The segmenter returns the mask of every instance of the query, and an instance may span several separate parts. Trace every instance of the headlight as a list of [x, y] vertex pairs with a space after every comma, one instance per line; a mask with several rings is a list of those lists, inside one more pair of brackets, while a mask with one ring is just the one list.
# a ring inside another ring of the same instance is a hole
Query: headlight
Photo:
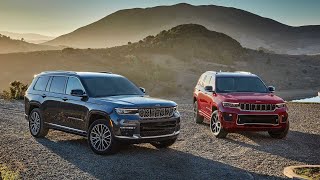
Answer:
[[138, 109], [133, 109], [119, 108], [115, 108], [115, 111], [119, 114], [121, 115], [126, 114], [137, 114], [138, 113]]
[[278, 103], [277, 105], [276, 103], [276, 108], [285, 108], [286, 107], [286, 103]]
[[221, 104], [225, 107], [235, 108], [239, 107], [239, 103], [225, 102], [224, 102]]
[[178, 108], [178, 106], [175, 106], [174, 109], [174, 113], [179, 113]]

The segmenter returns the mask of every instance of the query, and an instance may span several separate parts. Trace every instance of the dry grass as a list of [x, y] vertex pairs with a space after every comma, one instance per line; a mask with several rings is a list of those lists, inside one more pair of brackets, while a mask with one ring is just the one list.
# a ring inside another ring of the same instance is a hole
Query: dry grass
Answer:
[[8, 168], [7, 166], [3, 165], [0, 164], [0, 175], [1, 179], [6, 180], [13, 180], [20, 179], [20, 176], [18, 171], [14, 171]]

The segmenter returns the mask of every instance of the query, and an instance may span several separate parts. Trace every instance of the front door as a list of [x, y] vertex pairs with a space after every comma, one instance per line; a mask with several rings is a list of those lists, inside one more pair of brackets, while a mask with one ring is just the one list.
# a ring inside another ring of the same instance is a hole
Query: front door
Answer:
[[77, 77], [69, 77], [67, 81], [66, 91], [65, 92], [65, 96], [62, 98], [61, 107], [63, 114], [64, 122], [65, 126], [67, 126], [74, 129], [79, 130], [85, 131], [87, 128], [84, 126], [86, 125], [85, 120], [89, 110], [86, 105], [87, 101], [86, 100], [88, 99], [82, 97], [74, 96], [71, 95], [71, 90], [82, 89], [85, 93], [85, 91], [80, 81]]

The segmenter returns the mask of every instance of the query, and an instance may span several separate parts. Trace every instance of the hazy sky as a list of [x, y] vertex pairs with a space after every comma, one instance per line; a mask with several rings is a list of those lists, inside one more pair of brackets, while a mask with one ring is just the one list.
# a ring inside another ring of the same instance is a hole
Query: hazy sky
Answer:
[[211, 4], [237, 8], [249, 11], [256, 14], [276, 20], [285, 24], [294, 26], [309, 25], [320, 25], [320, 0], [191, 0], [187, 1], [171, 0], [98, 0], [0, 0], [0, 31], [7, 31], [24, 33], [25, 32], [30, 32], [56, 36], [70, 32], [82, 26], [86, 25], [102, 18], [109, 14], [121, 9], [125, 9], [137, 7], [149, 7], [161, 5], [170, 5], [183, 2], [195, 5], [206, 5]]

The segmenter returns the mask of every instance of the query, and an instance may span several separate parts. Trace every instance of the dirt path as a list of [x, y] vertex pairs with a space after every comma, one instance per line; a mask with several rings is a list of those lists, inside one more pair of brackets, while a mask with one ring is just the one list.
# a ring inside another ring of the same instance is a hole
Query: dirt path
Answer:
[[139, 179], [247, 179], [283, 179], [282, 171], [285, 166], [301, 164], [320, 164], [320, 104], [289, 104], [290, 112], [291, 131], [286, 139], [282, 140], [271, 139], [266, 133], [253, 133], [229, 134], [226, 139], [217, 139], [212, 136], [207, 125], [196, 125], [192, 120], [192, 106], [188, 104], [180, 104], [179, 108], [182, 115], [182, 130], [178, 142], [168, 149], [158, 150], [148, 144], [125, 146], [118, 154], [111, 156], [100, 156], [93, 154], [87, 145], [85, 138], [56, 131], [51, 131], [45, 139], [34, 139], [28, 131], [27, 123], [23, 115], [23, 105], [17, 102], [9, 103], [0, 100], [0, 164], [4, 164], [13, 170], [18, 171], [23, 179], [124, 179], [132, 178]]

